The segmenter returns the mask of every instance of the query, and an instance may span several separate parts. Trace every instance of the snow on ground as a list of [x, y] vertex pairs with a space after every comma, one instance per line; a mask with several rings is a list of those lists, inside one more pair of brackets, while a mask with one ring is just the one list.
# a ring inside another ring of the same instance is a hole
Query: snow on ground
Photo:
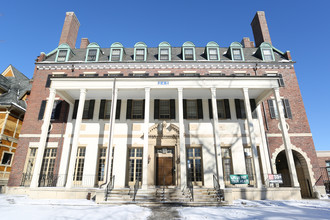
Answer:
[[[0, 194], [0, 219], [23, 219], [27, 220], [31, 219], [36, 220], [42, 219], [57, 220], [100, 219], [132, 219], [136, 220], [143, 219], [147, 219], [152, 216], [152, 211], [158, 210], [134, 205], [117, 206], [97, 205], [93, 201], [83, 200], [36, 200], [30, 199], [26, 196], [8, 195]], [[328, 200], [310, 200], [288, 201], [274, 201], [266, 200], [258, 201], [236, 200], [232, 206], [212, 207], [171, 207], [172, 212], [174, 211], [181, 216], [181, 219], [196, 219], [200, 220], [207, 219], [297, 219], [330, 219], [330, 199]], [[168, 212], [165, 215], [159, 214], [168, 220], [175, 219], [169, 217]], [[166, 209], [157, 209], [162, 212], [166, 212]]]

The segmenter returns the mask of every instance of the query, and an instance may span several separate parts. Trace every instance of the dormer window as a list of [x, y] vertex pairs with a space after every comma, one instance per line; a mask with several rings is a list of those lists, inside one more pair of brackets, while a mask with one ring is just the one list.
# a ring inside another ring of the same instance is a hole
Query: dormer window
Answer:
[[90, 49], [88, 53], [87, 61], [96, 61], [97, 50], [95, 49]]
[[239, 49], [235, 49], [231, 50], [233, 51], [233, 60], [242, 60], [241, 50]]
[[170, 61], [171, 59], [171, 47], [169, 43], [167, 42], [161, 42], [158, 47], [158, 60], [165, 61]]
[[263, 61], [274, 61], [274, 57], [273, 48], [271, 44], [264, 42], [259, 46], [259, 47], [256, 53], [257, 56], [263, 59]]
[[142, 42], [139, 42], [135, 44], [134, 49], [134, 60], [137, 61], [146, 61], [147, 55], [147, 46], [146, 44]]
[[216, 42], [212, 41], [210, 42], [206, 45], [206, 48], [204, 53], [206, 56], [208, 60], [213, 61], [218, 61], [220, 60], [219, 53], [219, 46]]
[[185, 42], [182, 47], [183, 60], [195, 60], [195, 45], [191, 42], [187, 41], [189, 42]]
[[60, 45], [59, 46], [57, 49], [57, 53], [55, 61], [58, 62], [64, 62], [68, 61], [71, 49], [69, 45], [65, 43], [64, 43]]
[[110, 54], [110, 61], [122, 61], [123, 54], [124, 50], [123, 49], [123, 45], [121, 43], [117, 42], [116, 42], [111, 45]]
[[169, 49], [160, 49], [160, 60], [169, 60]]
[[96, 43], [92, 43], [87, 46], [87, 52], [85, 61], [88, 62], [93, 62], [98, 61], [100, 50], [100, 46]]
[[233, 42], [230, 46], [227, 52], [227, 56], [228, 56], [234, 61], [244, 61], [243, 47], [242, 46], [239, 42]]

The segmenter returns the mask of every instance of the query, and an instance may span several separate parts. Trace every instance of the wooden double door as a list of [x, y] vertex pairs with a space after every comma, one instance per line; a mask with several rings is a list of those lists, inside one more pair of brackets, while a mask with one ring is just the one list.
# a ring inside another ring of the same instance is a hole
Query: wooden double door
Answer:
[[163, 185], [167, 186], [174, 185], [174, 164], [173, 157], [171, 156], [167, 156], [165, 157], [156, 157], [156, 184], [159, 186], [163, 186]]

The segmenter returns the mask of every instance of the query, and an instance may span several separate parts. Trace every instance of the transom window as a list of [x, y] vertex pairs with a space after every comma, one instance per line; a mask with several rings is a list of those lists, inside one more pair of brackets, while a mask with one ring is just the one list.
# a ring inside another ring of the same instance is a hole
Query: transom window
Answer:
[[209, 48], [209, 60], [218, 60], [218, 52], [216, 48]]
[[169, 60], [169, 49], [160, 49], [160, 60]]
[[242, 58], [241, 49], [232, 49], [233, 55], [233, 60], [242, 60]]
[[263, 56], [265, 61], [273, 61], [273, 57], [271, 49], [264, 49], [262, 50], [263, 52]]
[[89, 49], [88, 54], [87, 61], [96, 61], [97, 53], [97, 49]]
[[132, 103], [132, 119], [143, 119], [143, 100], [133, 100]]
[[188, 175], [188, 179], [193, 182], [202, 182], [202, 176], [203, 178], [202, 172], [203, 174], [202, 165], [202, 150], [203, 149], [195, 147], [197, 148], [188, 148], [187, 151], [187, 161]]
[[111, 60], [112, 61], [120, 61], [121, 53], [121, 49], [112, 49]]
[[65, 50], [59, 50], [57, 60], [59, 62], [65, 62], [66, 60], [67, 52], [69, 51]]
[[144, 60], [145, 49], [136, 49], [135, 60], [142, 61]]
[[193, 48], [185, 48], [184, 51], [185, 60], [194, 60], [193, 52]]

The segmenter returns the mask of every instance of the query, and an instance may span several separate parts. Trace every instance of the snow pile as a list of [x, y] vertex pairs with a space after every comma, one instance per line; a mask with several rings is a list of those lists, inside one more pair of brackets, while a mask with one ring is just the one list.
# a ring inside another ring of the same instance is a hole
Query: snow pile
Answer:
[[50, 220], [54, 219], [58, 220], [71, 219], [87, 220], [108, 219], [146, 219], [151, 213], [149, 209], [133, 205], [121, 206], [112, 206], [98, 205], [91, 201], [85, 200], [32, 200], [25, 196], [0, 195], [0, 208], [1, 218], [7, 219], [26, 219], [41, 220], [48, 219]]

